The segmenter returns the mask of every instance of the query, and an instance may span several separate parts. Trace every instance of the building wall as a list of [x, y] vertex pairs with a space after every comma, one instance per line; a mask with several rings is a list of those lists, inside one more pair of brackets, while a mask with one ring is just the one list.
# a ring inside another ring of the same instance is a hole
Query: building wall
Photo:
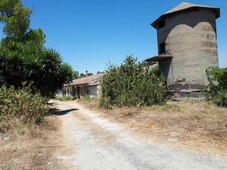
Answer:
[[62, 89], [63, 95], [64, 96], [70, 96], [68, 97], [72, 96], [72, 90], [73, 92], [72, 87], [65, 87]]
[[94, 86], [89, 86], [88, 91], [90, 93], [88, 93], [90, 97], [98, 97], [99, 99], [101, 91], [99, 90], [101, 90], [101, 86], [99, 85], [92, 85]]
[[[95, 85], [91, 86], [82, 86], [78, 87], [80, 88], [80, 97], [82, 98], [86, 96], [93, 97], [100, 97], [100, 90], [101, 86], [99, 85]], [[76, 87], [72, 86], [70, 87], [64, 87], [60, 90], [58, 92], [56, 95], [56, 96], [61, 97], [66, 96], [77, 97], [77, 94]]]
[[174, 15], [167, 18], [165, 22], [165, 26], [158, 30], [158, 34], [159, 56], [161, 53], [160, 44], [165, 42], [165, 54], [171, 54], [173, 57], [172, 62], [171, 60], [161, 61], [160, 64], [160, 71], [166, 75], [168, 83], [168, 86], [179, 83], [184, 84], [193, 84], [206, 85], [208, 82], [206, 74], [206, 69], [211, 66], [218, 66], [217, 38], [216, 35], [216, 18], [214, 12], [210, 10], [206, 9], [198, 9], [198, 10], [189, 12], [179, 13]]
[[95, 85], [93, 86], [89, 86], [88, 90], [89, 92], [89, 96], [92, 97], [96, 97], [97, 95], [97, 86]]
[[89, 96], [89, 86], [85, 85], [87, 86], [81, 86], [80, 89], [80, 93], [81, 97]]

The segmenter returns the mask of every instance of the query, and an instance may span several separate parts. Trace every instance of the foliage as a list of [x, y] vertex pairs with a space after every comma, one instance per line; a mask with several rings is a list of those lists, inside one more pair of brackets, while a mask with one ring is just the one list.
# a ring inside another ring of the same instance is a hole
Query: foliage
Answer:
[[137, 60], [131, 56], [127, 56], [123, 63], [120, 66], [110, 65], [106, 71], [103, 77], [101, 84], [102, 88], [101, 89], [101, 93], [100, 106], [108, 109], [114, 106], [120, 107], [127, 106], [146, 106], [156, 104], [162, 104], [165, 100], [165, 92], [166, 88], [165, 84], [165, 80], [163, 76], [157, 76], [156, 72], [151, 71], [148, 66], [144, 63], [137, 62]]
[[72, 69], [70, 65], [63, 63], [60, 55], [56, 50], [50, 49], [44, 47], [45, 39], [45, 35], [41, 29], [29, 29], [30, 21], [31, 9], [24, 7], [20, 0], [2, 0], [0, 3], [0, 21], [3, 25], [3, 33], [5, 34], [5, 38], [2, 39], [0, 46], [0, 85], [4, 84], [8, 87], [13, 86], [16, 88], [20, 88], [24, 82], [28, 82], [31, 86], [34, 92], [40, 92], [44, 96], [53, 96], [57, 89], [61, 88], [64, 83], [69, 83], [72, 79]]
[[62, 101], [69, 101], [77, 99], [75, 98], [77, 97], [67, 96], [61, 96], [63, 97], [58, 97], [55, 99]]
[[79, 77], [79, 72], [77, 71], [73, 71], [73, 76], [72, 74], [73, 79], [78, 79]]
[[46, 102], [46, 99], [42, 97], [39, 93], [33, 94], [30, 88], [31, 87], [24, 87], [16, 90], [13, 86], [6, 88], [6, 86], [2, 86], [0, 89], [0, 131], [6, 132], [4, 131], [10, 130], [14, 128], [14, 126], [30, 125], [32, 124], [39, 123], [42, 119], [43, 116], [47, 113], [48, 109]]
[[96, 74], [104, 74], [104, 72], [99, 71], [98, 70]]
[[227, 68], [218, 68], [210, 67], [212, 68], [207, 69], [207, 73], [209, 81], [210, 82], [208, 86], [207, 85], [205, 91], [208, 99], [212, 100], [218, 105], [222, 106], [227, 107]]
[[97, 101], [97, 98], [95, 97], [86, 96], [78, 100], [81, 101], [89, 102], [93, 101]]
[[73, 79], [76, 79], [85, 77], [93, 75], [94, 74], [87, 71], [84, 73], [80, 73], [77, 71], [73, 71], [72, 75]]
[[10, 170], [11, 169], [9, 165], [4, 165], [0, 167], [0, 170]]
[[81, 78], [93, 75], [93, 73], [89, 73], [87, 70], [86, 73], [80, 73], [79, 78]]
[[30, 19], [31, 11], [29, 8], [23, 7], [22, 1], [21, 3], [20, 0], [1, 0], [0, 5], [0, 21], [4, 23], [3, 32], [9, 37], [15, 39], [19, 39], [24, 36], [24, 35], [28, 29], [30, 24]]

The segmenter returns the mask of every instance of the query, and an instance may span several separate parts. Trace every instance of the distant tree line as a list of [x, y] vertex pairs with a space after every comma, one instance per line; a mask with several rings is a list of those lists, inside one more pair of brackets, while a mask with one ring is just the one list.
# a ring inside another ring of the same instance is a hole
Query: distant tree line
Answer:
[[[93, 75], [93, 73], [89, 72], [86, 70], [85, 73], [79, 73], [79, 71], [73, 71], [73, 79], [76, 79], [85, 77]], [[95, 74], [101, 74], [105, 72], [103, 72], [99, 71]]]

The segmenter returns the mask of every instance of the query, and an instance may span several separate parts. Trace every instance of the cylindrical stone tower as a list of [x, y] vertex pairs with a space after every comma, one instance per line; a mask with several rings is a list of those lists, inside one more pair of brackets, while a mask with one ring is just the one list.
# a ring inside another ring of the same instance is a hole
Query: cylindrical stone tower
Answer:
[[206, 69], [211, 66], [217, 67], [218, 65], [217, 37], [216, 30], [216, 19], [220, 17], [220, 9], [212, 7], [198, 5], [186, 3], [184, 2], [161, 16], [151, 24], [157, 31], [159, 55], [150, 59], [152, 61], [159, 61], [159, 67], [160, 71], [163, 75], [167, 77], [167, 82], [169, 90], [173, 90], [175, 89], [179, 90], [184, 89], [197, 89], [203, 86], [208, 84], [208, 80], [206, 74]]

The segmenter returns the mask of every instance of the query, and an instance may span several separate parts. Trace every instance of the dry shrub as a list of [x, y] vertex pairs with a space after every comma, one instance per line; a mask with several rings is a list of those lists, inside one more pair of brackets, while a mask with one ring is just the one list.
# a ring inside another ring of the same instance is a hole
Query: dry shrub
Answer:
[[16, 130], [19, 133], [24, 133], [24, 127], [29, 127], [36, 124], [40, 123], [44, 115], [47, 113], [48, 109], [46, 102], [46, 99], [44, 98], [38, 93], [33, 94], [30, 88], [28, 87], [24, 87], [20, 89], [16, 89], [13, 87], [7, 88], [4, 86], [0, 88], [0, 131], [5, 132], [12, 130]]

